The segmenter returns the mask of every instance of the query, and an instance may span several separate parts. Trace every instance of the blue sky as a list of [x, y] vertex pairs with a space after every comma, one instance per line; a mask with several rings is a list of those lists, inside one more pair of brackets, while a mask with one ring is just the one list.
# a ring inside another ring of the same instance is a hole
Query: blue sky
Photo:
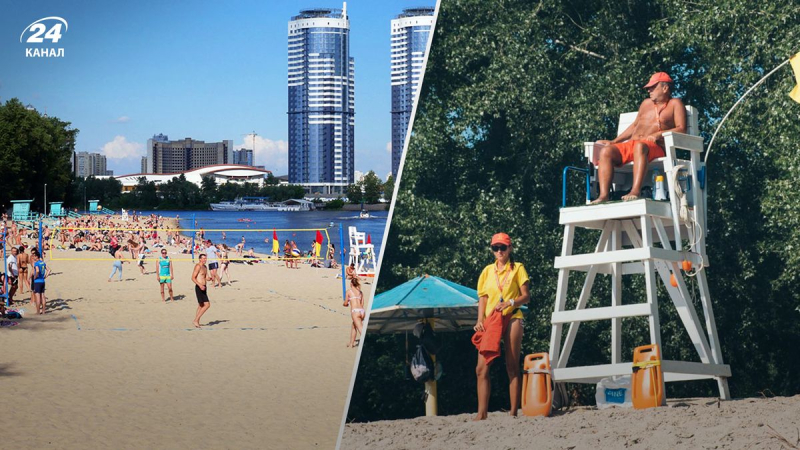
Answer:
[[[293, 1], [158, 1], [116, 2], [102, 1], [70, 2], [46, 0], [29, 3], [5, 1], [0, 19], [0, 102], [15, 97], [43, 112], [70, 122], [80, 130], [75, 150], [105, 153], [115, 175], [138, 173], [148, 137], [161, 132], [173, 139], [188, 137], [208, 141], [234, 140], [234, 148], [252, 148], [253, 140], [248, 134], [256, 131], [256, 163], [279, 175], [287, 174], [287, 22], [302, 9], [319, 7], [342, 8], [342, 1], [323, 0]], [[356, 122], [355, 163], [357, 171], [374, 170], [383, 180], [391, 169], [390, 76], [390, 20], [407, 7], [435, 5], [435, 0], [399, 0], [381, 1], [353, 0], [346, 2], [350, 20], [351, 52], [356, 64]], [[47, 16], [61, 16], [70, 26], [56, 46], [65, 48], [65, 58], [25, 58], [25, 48], [34, 45], [20, 42], [20, 35], [30, 23]]]

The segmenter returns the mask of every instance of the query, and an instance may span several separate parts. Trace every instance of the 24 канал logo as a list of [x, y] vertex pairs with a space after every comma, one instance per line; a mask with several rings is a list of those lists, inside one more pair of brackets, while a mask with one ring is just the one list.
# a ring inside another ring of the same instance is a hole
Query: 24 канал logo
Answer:
[[33, 44], [45, 44], [34, 47], [27, 47], [25, 50], [26, 57], [42, 57], [46, 58], [59, 57], [64, 57], [64, 47], [54, 47], [61, 39], [68, 28], [68, 24], [66, 20], [60, 17], [52, 16], [40, 19], [32, 23], [24, 29], [20, 36], [20, 43]]

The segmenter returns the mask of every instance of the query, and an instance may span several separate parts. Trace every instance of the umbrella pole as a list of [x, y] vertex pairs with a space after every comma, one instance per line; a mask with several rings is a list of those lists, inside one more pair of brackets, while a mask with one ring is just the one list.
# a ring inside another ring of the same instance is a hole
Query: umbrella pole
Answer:
[[[426, 401], [426, 416], [438, 416], [437, 383], [435, 377], [425, 383]], [[435, 318], [429, 318], [425, 321], [430, 325], [432, 329], [435, 327]], [[435, 369], [436, 361], [436, 355], [430, 355]]]

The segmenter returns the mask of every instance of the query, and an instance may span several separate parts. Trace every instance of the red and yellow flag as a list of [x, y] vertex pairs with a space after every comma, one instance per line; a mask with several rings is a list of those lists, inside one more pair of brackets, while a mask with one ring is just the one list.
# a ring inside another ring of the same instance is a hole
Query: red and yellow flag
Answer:
[[789, 94], [790, 98], [799, 103], [800, 103], [800, 53], [796, 53], [793, 57], [790, 58], [790, 63], [794, 73], [796, 81], [796, 85]]
[[278, 254], [279, 252], [279, 243], [277, 233], [275, 229], [273, 230], [272, 249], [273, 254]]

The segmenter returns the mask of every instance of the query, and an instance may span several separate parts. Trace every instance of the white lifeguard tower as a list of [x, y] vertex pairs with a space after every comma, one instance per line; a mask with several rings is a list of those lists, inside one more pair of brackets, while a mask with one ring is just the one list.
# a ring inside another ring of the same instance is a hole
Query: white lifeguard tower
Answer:
[[374, 245], [366, 242], [366, 233], [357, 231], [355, 226], [348, 227], [349, 241], [349, 264], [354, 264], [357, 275], [365, 277], [374, 277], [376, 265], [375, 258]]
[[[727, 378], [731, 376], [730, 366], [723, 363], [705, 269], [709, 264], [705, 243], [706, 217], [705, 165], [700, 158], [703, 148], [703, 139], [698, 136], [697, 109], [687, 106], [687, 134], [668, 132], [664, 134], [666, 157], [657, 159], [650, 163], [645, 185], [652, 185], [650, 174], [656, 169], [665, 175], [669, 196], [669, 201], [656, 201], [650, 199], [561, 208], [559, 222], [565, 226], [561, 256], [555, 258], [555, 266], [559, 272], [550, 346], [550, 355], [554, 382], [596, 383], [604, 377], [632, 374], [631, 355], [626, 358], [621, 354], [622, 318], [644, 316], [649, 318], [650, 342], [641, 342], [634, 345], [658, 344], [661, 349], [664, 381], [669, 382], [705, 379], [716, 379], [722, 400], [730, 397]], [[699, 361], [677, 361], [668, 359], [661, 344], [656, 278], [660, 277], [697, 352]], [[578, 367], [568, 367], [569, 358], [581, 321], [611, 320], [611, 361], [607, 364]], [[585, 308], [597, 274], [611, 276], [611, 301], [609, 306]], [[646, 289], [642, 296], [646, 303], [628, 299], [623, 305], [622, 286], [624, 276], [644, 274]], [[573, 254], [573, 240], [578, 229], [602, 230], [593, 253]], [[574, 310], [566, 310], [570, 274], [574, 271], [587, 272]], [[614, 190], [627, 192], [632, 182], [632, 164], [615, 169]], [[705, 331], [693, 304], [687, 284], [687, 274], [696, 277], [704, 317]], [[585, 155], [596, 166], [600, 147], [592, 143], [584, 143]], [[635, 118], [636, 113], [621, 114], [619, 131], [626, 129]], [[692, 267], [688, 274], [681, 271], [684, 261], [690, 261]], [[689, 155], [689, 159], [678, 159], [678, 152]], [[673, 275], [677, 286], [670, 285]], [[566, 335], [562, 331], [569, 325]]]

